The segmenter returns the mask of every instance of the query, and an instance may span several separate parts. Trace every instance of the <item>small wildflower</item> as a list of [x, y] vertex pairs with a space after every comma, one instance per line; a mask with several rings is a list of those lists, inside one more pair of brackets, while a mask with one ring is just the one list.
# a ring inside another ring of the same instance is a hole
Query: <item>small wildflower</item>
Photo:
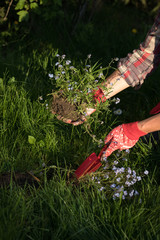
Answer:
[[116, 156], [119, 157], [121, 155], [118, 153], [116, 153]]
[[114, 196], [119, 197], [120, 197], [120, 194], [119, 193], [115, 193]]
[[146, 175], [148, 175], [149, 171], [147, 170], [145, 170], [144, 173]]
[[48, 104], [48, 102], [46, 105], [47, 108]]
[[47, 75], [51, 78], [55, 77], [54, 76], [54, 75], [50, 73]]
[[74, 66], [70, 66], [71, 71], [73, 68], [74, 70]]
[[59, 76], [55, 76], [55, 80], [59, 79]]
[[123, 161], [129, 161], [125, 158], [122, 158]]
[[42, 101], [43, 99], [42, 95], [41, 97], [40, 95], [39, 100]]
[[91, 54], [89, 54], [86, 56], [90, 59], [91, 58]]
[[90, 65], [86, 65], [87, 69], [88, 68], [92, 67]]
[[66, 61], [66, 65], [68, 65], [72, 62], [69, 60], [68, 60]]
[[114, 164], [117, 165], [118, 163], [117, 159], [116, 161], [115, 159]]
[[56, 57], [59, 57], [61, 55], [57, 54], [56, 53]]
[[60, 68], [64, 68], [63, 67], [61, 64], [57, 66]]
[[126, 190], [122, 193], [126, 196], [128, 194]]
[[116, 98], [115, 104], [121, 103], [120, 102], [120, 98]]
[[100, 190], [101, 191], [105, 189], [105, 187], [101, 187]]
[[135, 28], [133, 28], [132, 31], [132, 33], [136, 34], [137, 33], [137, 29]]
[[121, 178], [120, 177], [115, 180], [118, 182], [120, 182]]
[[119, 58], [117, 57], [113, 60], [118, 61], [119, 61]]
[[125, 153], [130, 153], [130, 150], [128, 149], [124, 150], [127, 152]]
[[99, 184], [100, 184], [100, 181], [96, 182]]
[[125, 185], [130, 186], [131, 185], [129, 181], [127, 181], [126, 180]]
[[132, 190], [129, 194], [130, 197], [132, 197], [134, 193], [134, 190]]
[[111, 188], [115, 188], [116, 186], [116, 184], [114, 184], [110, 185]]
[[64, 53], [62, 56], [62, 59], [65, 59], [66, 55]]
[[140, 181], [141, 181], [141, 177], [139, 176], [137, 176], [137, 180]]
[[63, 74], [65, 74], [65, 71], [60, 72]]
[[96, 83], [98, 83], [98, 80], [95, 80]]
[[126, 174], [126, 178], [129, 179], [131, 177], [129, 173], [127, 176]]
[[59, 65], [59, 62], [57, 62], [56, 61], [55, 66]]
[[113, 171], [118, 169], [117, 168], [116, 166], [115, 166], [114, 165], [112, 169]]
[[115, 115], [121, 115], [122, 114], [122, 110], [120, 109], [118, 109], [113, 112]]
[[104, 76], [103, 73], [100, 73], [98, 77], [98, 78], [102, 78]]
[[131, 174], [132, 172], [131, 168], [128, 167], [128, 173]]
[[123, 201], [125, 198], [125, 196], [123, 194], [122, 197]]
[[135, 189], [134, 195], [139, 195], [139, 192], [136, 190]]
[[102, 122], [101, 120], [101, 125], [104, 124], [103, 120]]
[[92, 92], [90, 88], [89, 87], [87, 91], [88, 93]]

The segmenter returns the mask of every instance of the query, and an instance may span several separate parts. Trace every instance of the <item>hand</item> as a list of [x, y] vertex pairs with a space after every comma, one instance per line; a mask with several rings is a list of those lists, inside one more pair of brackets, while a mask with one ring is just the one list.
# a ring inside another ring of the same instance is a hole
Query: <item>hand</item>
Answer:
[[86, 121], [86, 117], [84, 117], [87, 116], [88, 116], [92, 114], [92, 113], [96, 111], [96, 109], [92, 108], [86, 108], [85, 114], [86, 115], [84, 116], [80, 116], [82, 117], [76, 121], [74, 121], [70, 119], [65, 118], [62, 116], [58, 115], [57, 118], [57, 119], [69, 124], [71, 124], [75, 126], [82, 124]]
[[106, 156], [107, 157], [111, 155], [114, 151], [119, 149], [120, 150], [128, 149], [133, 147], [139, 139], [139, 137], [148, 134], [139, 130], [137, 123], [139, 122], [134, 122], [132, 123], [124, 124], [120, 125], [112, 130], [106, 137], [105, 140], [105, 144], [109, 144], [109, 146], [103, 156], [103, 157]]

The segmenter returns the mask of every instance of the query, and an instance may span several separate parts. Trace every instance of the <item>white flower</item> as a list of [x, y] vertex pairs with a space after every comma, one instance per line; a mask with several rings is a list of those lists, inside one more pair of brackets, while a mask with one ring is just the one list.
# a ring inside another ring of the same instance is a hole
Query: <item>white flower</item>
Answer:
[[65, 74], [65, 71], [60, 72], [63, 74]]
[[135, 189], [134, 195], [139, 195], [139, 192], [136, 190]]
[[103, 73], [100, 73], [98, 77], [99, 78], [103, 77], [104, 76]]
[[48, 102], [46, 105], [47, 108], [48, 104]]
[[74, 66], [70, 66], [70, 69], [74, 69]]
[[118, 61], [119, 61], [119, 58], [117, 57], [113, 60]]
[[122, 197], [123, 201], [125, 198], [124, 194]]
[[120, 99], [118, 98], [116, 98], [115, 104], [116, 104], [120, 103]]
[[122, 110], [120, 109], [118, 109], [113, 112], [115, 115], [121, 115], [122, 114]]
[[130, 197], [132, 197], [134, 193], [134, 190], [132, 190], [129, 194]]
[[59, 79], [59, 76], [55, 76], [55, 80]]
[[119, 193], [115, 193], [114, 196], [119, 197], [120, 197], [120, 194]]
[[139, 176], [137, 176], [137, 180], [140, 181], [141, 179], [141, 177]]
[[129, 177], [130, 179], [130, 174], [126, 175], [127, 180]]
[[112, 169], [113, 171], [117, 169], [116, 165], [115, 167], [114, 165]]
[[62, 59], [65, 59], [66, 55], [64, 53], [62, 56]]
[[68, 65], [72, 62], [69, 60], [68, 60], [66, 61], [66, 65]]
[[100, 181], [96, 182], [99, 184], [100, 184]]
[[101, 187], [100, 190], [101, 191], [105, 189], [105, 187]]
[[130, 150], [128, 149], [124, 150], [127, 152], [125, 153], [130, 153]]
[[101, 125], [104, 124], [103, 120], [102, 122], [101, 120]]
[[63, 66], [62, 65], [58, 65], [59, 68], [63, 68]]
[[39, 100], [41, 100], [42, 102], [43, 99], [42, 95], [41, 97], [40, 95]]
[[91, 54], [88, 54], [87, 57], [90, 58], [91, 58]]
[[131, 174], [132, 172], [131, 168], [128, 167], [128, 173]]
[[114, 164], [117, 165], [118, 163], [117, 159], [116, 161], [115, 159]]
[[115, 188], [116, 186], [116, 184], [114, 184], [110, 185], [111, 188]]
[[121, 178], [120, 177], [115, 180], [118, 182], [120, 182]]
[[127, 181], [124, 183], [128, 186], [130, 186], [132, 184], [128, 181]]
[[144, 173], [146, 175], [148, 175], [149, 171], [147, 170], [145, 170]]
[[99, 80], [95, 80], [96, 84], [98, 81]]
[[56, 57], [59, 57], [61, 55], [57, 54]]
[[47, 75], [51, 78], [55, 77], [54, 76], [54, 75], [50, 73]]
[[133, 173], [133, 177], [137, 176], [136, 175], [136, 173], [134, 169], [132, 172]]
[[91, 89], [89, 87], [87, 91], [89, 94], [91, 91]]
[[59, 65], [59, 62], [57, 62], [56, 61], [55, 66]]
[[125, 170], [125, 168], [123, 166], [121, 169], [120, 167], [120, 172], [124, 172]]
[[122, 193], [126, 196], [128, 194], [126, 190]]

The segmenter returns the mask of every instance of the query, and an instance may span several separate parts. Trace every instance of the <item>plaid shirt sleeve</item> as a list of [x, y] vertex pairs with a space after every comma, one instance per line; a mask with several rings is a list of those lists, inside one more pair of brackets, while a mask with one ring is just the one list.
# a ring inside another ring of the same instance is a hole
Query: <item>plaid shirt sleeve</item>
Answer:
[[139, 49], [134, 50], [132, 54], [130, 53], [128, 54], [126, 58], [121, 58], [118, 64], [118, 69], [122, 75], [122, 76], [130, 86], [134, 87], [134, 86], [143, 84], [144, 80], [147, 76], [149, 74], [154, 70], [157, 68], [160, 63], [160, 10], [159, 8], [158, 14], [152, 27], [148, 33], [144, 42], [140, 44]]

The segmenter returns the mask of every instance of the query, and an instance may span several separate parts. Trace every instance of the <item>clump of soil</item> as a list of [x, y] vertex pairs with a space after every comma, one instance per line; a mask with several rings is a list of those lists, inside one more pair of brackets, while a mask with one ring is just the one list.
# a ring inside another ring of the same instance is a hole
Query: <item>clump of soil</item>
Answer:
[[78, 111], [76, 106], [70, 103], [64, 98], [62, 97], [64, 96], [53, 95], [53, 98], [51, 104], [51, 111], [53, 114], [57, 114], [63, 117], [63, 118], [70, 119], [73, 121], [75, 121], [81, 118], [81, 114]]
[[26, 186], [24, 185], [26, 184], [38, 187], [39, 185], [40, 180], [36, 177], [28, 172], [29, 173], [15, 173], [11, 175], [11, 173], [6, 173], [0, 174], [0, 187], [2, 187], [9, 186], [11, 182], [22, 187]]

